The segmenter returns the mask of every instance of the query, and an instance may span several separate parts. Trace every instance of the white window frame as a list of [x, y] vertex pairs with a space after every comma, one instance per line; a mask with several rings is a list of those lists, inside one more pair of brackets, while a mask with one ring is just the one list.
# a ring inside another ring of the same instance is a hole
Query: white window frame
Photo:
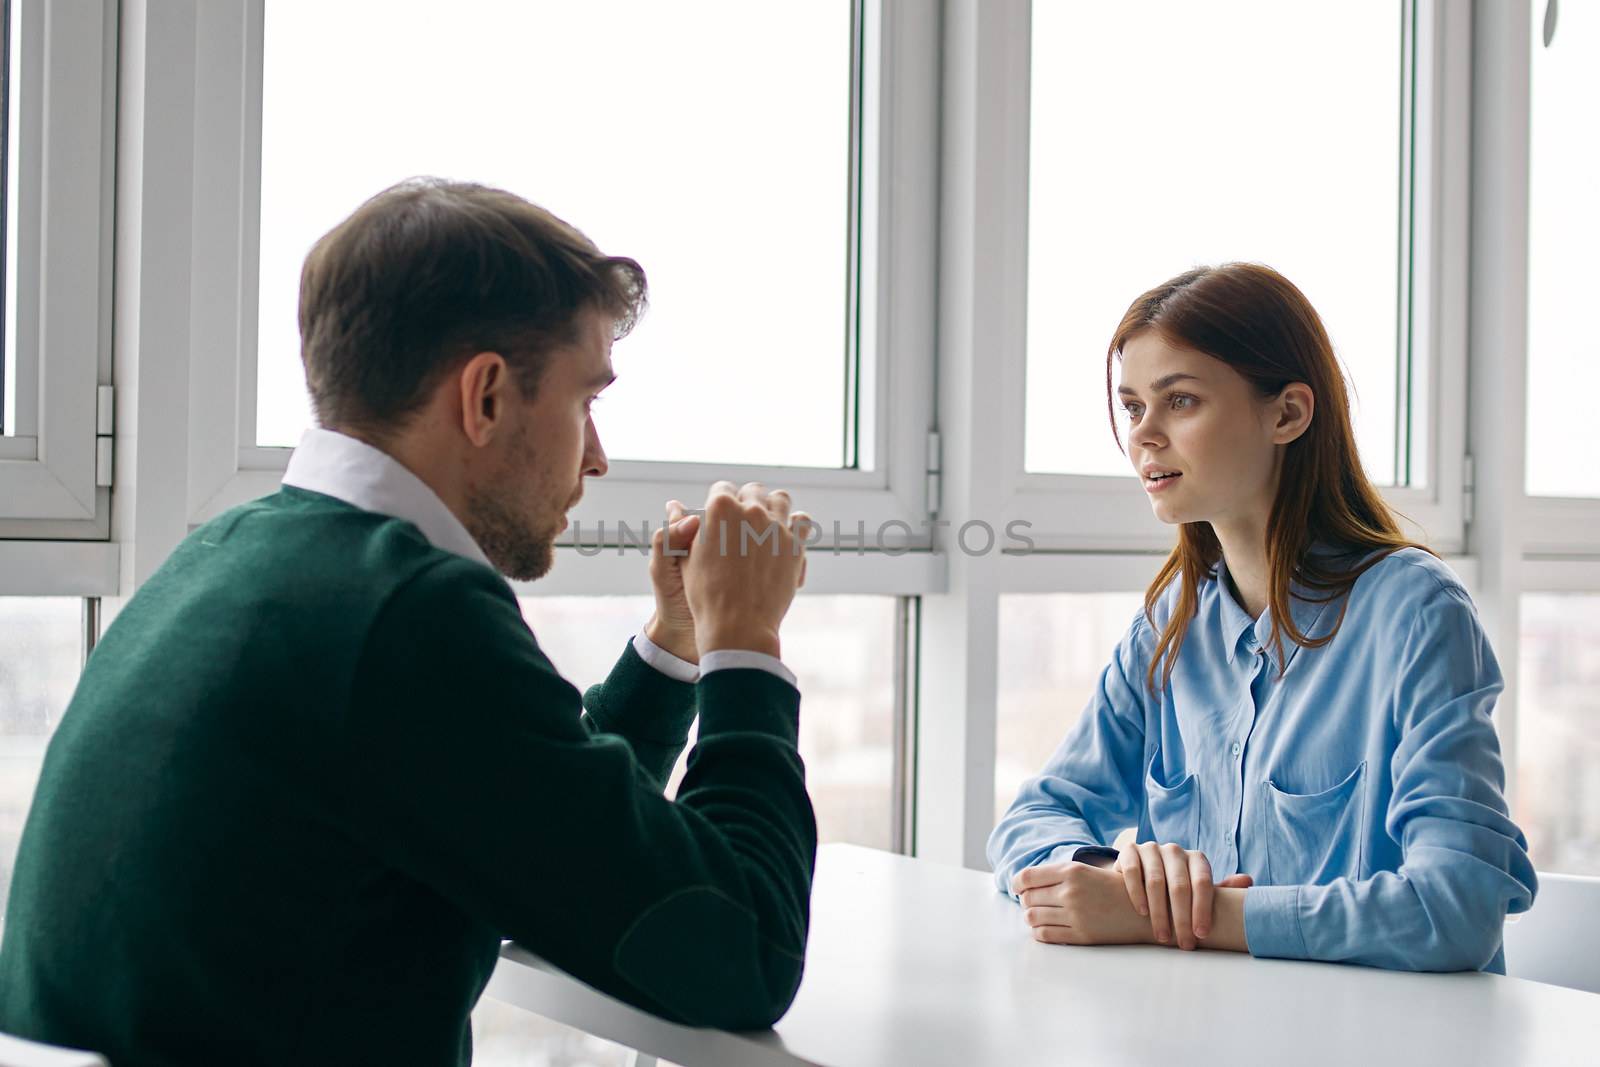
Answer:
[[1600, 498], [1538, 498], [1526, 492], [1526, 438], [1531, 97], [1531, 0], [1477, 1], [1472, 41], [1474, 118], [1472, 167], [1473, 199], [1471, 433], [1477, 463], [1470, 548], [1482, 567], [1478, 597], [1507, 686], [1496, 711], [1510, 794], [1515, 795], [1518, 773], [1522, 596], [1529, 593], [1600, 593]]
[[[1422, 485], [1384, 489], [1384, 496], [1409, 522], [1410, 531], [1442, 552], [1461, 552], [1464, 546], [1465, 423], [1463, 418], [1466, 353], [1466, 228], [1469, 205], [1464, 166], [1469, 148], [1468, 67], [1469, 13], [1462, 5], [1434, 0], [1414, 0], [1416, 8], [1415, 232], [1411, 268], [1414, 288], [1412, 345], [1415, 391], [1413, 457], [1422, 460]], [[1000, 509], [1001, 524], [1023, 519], [1032, 523], [1035, 542], [1044, 550], [1128, 552], [1171, 548], [1173, 533], [1152, 517], [1147, 503], [1126, 478], [1027, 472], [1024, 463], [1028, 201], [1032, 6], [1029, 0], [997, 0], [985, 17], [990, 32], [1008, 37], [1009, 62], [989, 92], [1003, 95], [1011, 106], [987, 116], [997, 126], [987, 165], [995, 170], [991, 184], [1002, 205], [997, 215], [999, 272], [1006, 277], [989, 356], [1002, 380], [1001, 405], [993, 425], [1003, 428], [1003, 450], [998, 460], [1010, 490]]]
[[[998, 530], [1027, 520], [1033, 552], [968, 557], [947, 537], [948, 591], [925, 598], [922, 615], [917, 752], [916, 853], [947, 862], [985, 869], [984, 847], [992, 822], [998, 691], [999, 597], [1019, 593], [1144, 591], [1173, 544], [1172, 530], [1155, 521], [1142, 495], [1123, 478], [1028, 473], [1024, 468], [1029, 110], [1032, 6], [1029, 0], [950, 0], [944, 34], [939, 417], [945, 453], [945, 516], [955, 524], [982, 519]], [[1461, 558], [1467, 543], [1467, 365], [1471, 11], [1462, 4], [1416, 0], [1416, 140], [1413, 274], [1414, 444], [1426, 445], [1423, 485], [1383, 491], [1410, 529], [1476, 581], [1476, 560]]]
[[16, 434], [0, 438], [0, 552], [9, 540], [105, 539], [109, 534], [109, 440], [111, 426], [100, 418], [100, 386], [109, 384], [111, 367], [111, 293], [116, 4], [111, 0], [33, 0], [13, 9], [21, 46], [11, 62], [19, 65], [16, 214], [10, 221], [17, 238], [15, 352]]
[[[713, 480], [760, 481], [789, 488], [826, 530], [836, 518], [848, 538], [860, 521], [873, 536], [888, 522], [882, 541], [891, 548], [927, 548], [927, 438], [933, 402], [931, 312], [936, 241], [935, 95], [937, 82], [936, 49], [917, 46], [938, 20], [927, 7], [867, 1], [863, 7], [867, 68], [862, 79], [866, 143], [880, 150], [864, 162], [862, 217], [864, 276], [875, 281], [875, 298], [863, 301], [862, 404], [874, 433], [860, 448], [874, 470], [841, 470], [725, 464], [613, 461], [608, 477], [591, 482], [573, 524], [593, 530], [605, 517], [611, 545], [619, 517], [636, 523], [659, 515], [666, 498], [699, 499]], [[206, 294], [195, 303], [195, 351], [209, 354], [193, 365], [189, 523], [198, 524], [237, 504], [276, 489], [291, 450], [255, 446], [256, 328], [264, 0], [221, 0], [205, 5], [198, 16], [195, 179], [196, 254], [208, 265], [196, 283]]]

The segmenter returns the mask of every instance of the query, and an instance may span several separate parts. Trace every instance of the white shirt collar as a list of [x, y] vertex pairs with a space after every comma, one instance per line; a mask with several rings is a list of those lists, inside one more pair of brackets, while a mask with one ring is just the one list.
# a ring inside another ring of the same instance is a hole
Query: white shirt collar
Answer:
[[494, 568], [469, 532], [429, 486], [389, 454], [349, 436], [321, 428], [307, 429], [290, 459], [281, 484], [330, 496], [369, 512], [391, 516], [414, 524], [433, 546]]

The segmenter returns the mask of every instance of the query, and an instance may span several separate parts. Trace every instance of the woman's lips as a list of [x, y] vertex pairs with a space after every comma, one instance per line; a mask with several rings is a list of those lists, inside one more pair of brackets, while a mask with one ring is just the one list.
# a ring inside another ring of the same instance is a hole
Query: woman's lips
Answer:
[[1143, 484], [1147, 493], [1157, 493], [1168, 490], [1181, 478], [1182, 474], [1177, 474], [1158, 479], [1144, 479]]

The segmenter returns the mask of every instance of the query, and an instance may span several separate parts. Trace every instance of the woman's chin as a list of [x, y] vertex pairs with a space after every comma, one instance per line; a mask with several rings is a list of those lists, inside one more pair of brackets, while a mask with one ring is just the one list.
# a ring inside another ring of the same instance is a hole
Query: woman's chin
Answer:
[[1174, 507], [1165, 501], [1153, 500], [1151, 504], [1154, 516], [1159, 522], [1174, 527], [1193, 520], [1178, 508]]

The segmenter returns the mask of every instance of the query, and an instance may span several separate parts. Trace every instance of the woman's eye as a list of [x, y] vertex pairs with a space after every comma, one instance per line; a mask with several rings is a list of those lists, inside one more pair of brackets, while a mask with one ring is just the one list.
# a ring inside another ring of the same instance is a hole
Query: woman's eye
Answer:
[[1142, 411], [1142, 405], [1136, 404], [1126, 404], [1123, 408], [1130, 419], [1137, 419]]
[[1193, 397], [1187, 395], [1179, 394], [1172, 397], [1170, 402], [1171, 406], [1174, 410], [1182, 410], [1192, 406], [1194, 401]]

